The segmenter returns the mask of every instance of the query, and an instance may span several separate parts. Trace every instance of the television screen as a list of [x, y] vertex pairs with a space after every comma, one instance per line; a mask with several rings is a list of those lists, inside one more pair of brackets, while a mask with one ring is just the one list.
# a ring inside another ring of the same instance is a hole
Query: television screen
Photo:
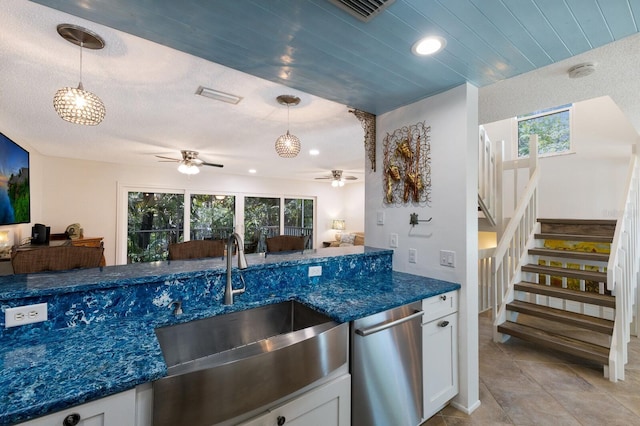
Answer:
[[30, 198], [29, 175], [29, 153], [0, 132], [0, 225], [6, 225], [30, 222]]

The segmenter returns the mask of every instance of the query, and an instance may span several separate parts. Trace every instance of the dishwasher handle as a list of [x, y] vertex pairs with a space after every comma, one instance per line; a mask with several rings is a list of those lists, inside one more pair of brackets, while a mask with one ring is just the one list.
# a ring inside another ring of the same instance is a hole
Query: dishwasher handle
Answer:
[[421, 316], [425, 313], [421, 310], [419, 311], [415, 311], [414, 313], [402, 318], [390, 322], [375, 326], [363, 329], [356, 329], [355, 332], [357, 334], [364, 337], [393, 327]]

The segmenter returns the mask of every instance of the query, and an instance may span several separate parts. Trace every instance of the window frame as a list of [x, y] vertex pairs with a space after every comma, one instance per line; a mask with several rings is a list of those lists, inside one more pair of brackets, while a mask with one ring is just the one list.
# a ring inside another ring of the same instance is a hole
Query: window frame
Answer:
[[542, 117], [561, 113], [565, 111], [569, 113], [569, 121], [568, 125], [569, 135], [569, 146], [567, 150], [558, 152], [538, 153], [538, 158], [552, 157], [571, 154], [575, 153], [574, 149], [573, 138], [574, 104], [568, 104], [541, 110], [534, 113], [531, 113], [515, 117], [514, 134], [514, 158], [518, 160], [530, 158], [527, 156], [519, 156], [519, 123], [522, 121], [526, 121]]
[[116, 250], [115, 265], [127, 264], [128, 198], [128, 192], [181, 193], [184, 197], [184, 222], [183, 235], [184, 241], [189, 241], [191, 231], [190, 227], [191, 195], [226, 195], [235, 197], [235, 210], [234, 225], [235, 231], [244, 237], [244, 210], [246, 197], [271, 198], [278, 198], [280, 202], [280, 227], [284, 230], [284, 205], [286, 199], [308, 199], [313, 201], [313, 217], [312, 221], [313, 231], [311, 239], [316, 247], [318, 232], [317, 216], [318, 212], [318, 196], [304, 196], [279, 193], [251, 193], [227, 191], [218, 191], [147, 185], [126, 184], [118, 182], [117, 188]]

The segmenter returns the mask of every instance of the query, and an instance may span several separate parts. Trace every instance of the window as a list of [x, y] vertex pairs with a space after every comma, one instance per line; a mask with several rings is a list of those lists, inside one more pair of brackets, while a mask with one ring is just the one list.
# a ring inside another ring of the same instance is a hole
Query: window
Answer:
[[518, 126], [518, 158], [529, 157], [529, 135], [534, 134], [538, 135], [538, 155], [545, 156], [569, 152], [571, 148], [570, 139], [571, 115], [572, 105], [563, 105], [563, 106], [537, 111], [517, 118]]
[[203, 194], [191, 194], [190, 236], [190, 240], [205, 239], [226, 239], [235, 231], [234, 227], [235, 207], [235, 196], [228, 195], [224, 196]]
[[178, 193], [128, 192], [127, 263], [147, 262], [167, 259], [168, 253], [168, 244], [183, 241], [184, 194]]
[[306, 248], [312, 248], [313, 246], [312, 240], [313, 236], [313, 221], [314, 203], [312, 199], [285, 199], [284, 210], [284, 235], [303, 235], [309, 237]]
[[265, 239], [273, 236], [280, 235], [280, 198], [252, 197], [246, 197], [244, 211], [244, 224], [245, 228], [244, 235], [245, 253], [265, 252]]
[[168, 259], [168, 244], [190, 240], [210, 239], [227, 239], [232, 232], [239, 232], [245, 244], [245, 252], [250, 253], [266, 251], [266, 238], [278, 235], [308, 236], [307, 248], [313, 248], [315, 212], [315, 200], [311, 198], [289, 198], [282, 196], [221, 195], [196, 193], [174, 188], [151, 188], [123, 185], [118, 188], [118, 235], [116, 247], [116, 260], [117, 264], [158, 261]]

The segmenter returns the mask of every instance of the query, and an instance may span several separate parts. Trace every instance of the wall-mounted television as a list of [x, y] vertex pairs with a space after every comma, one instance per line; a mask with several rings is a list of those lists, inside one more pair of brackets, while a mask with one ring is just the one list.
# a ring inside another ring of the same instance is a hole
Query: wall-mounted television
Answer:
[[0, 132], [0, 226], [30, 222], [30, 195], [29, 172], [29, 152], [24, 149]]

